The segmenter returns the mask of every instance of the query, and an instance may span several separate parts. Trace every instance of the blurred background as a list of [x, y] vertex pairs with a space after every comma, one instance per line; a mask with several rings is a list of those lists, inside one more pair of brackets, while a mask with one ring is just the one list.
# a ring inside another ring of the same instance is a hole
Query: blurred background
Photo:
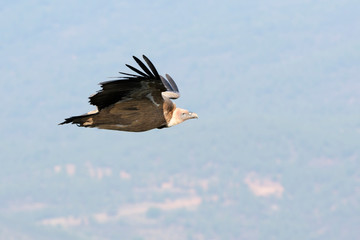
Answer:
[[[33, 0], [29, 1], [1, 1], [0, 6], [0, 83], [1, 115], [0, 140], [0, 239], [13, 240], [86, 240], [140, 240], [171, 239], [175, 240], [300, 239], [357, 239], [360, 235], [360, 17], [360, 3], [354, 0], [334, 1], [301, 1], [297, 0], [251, 1], [162, 1], [48, 1]], [[100, 89], [98, 83], [119, 75], [118, 71], [129, 71], [124, 64], [136, 65], [131, 56], [148, 55], [161, 74], [169, 73], [177, 82], [183, 97], [175, 101], [178, 106], [196, 112], [199, 118], [168, 129], [136, 133], [80, 128], [73, 125], [57, 126], [64, 118], [93, 110], [86, 99]]]

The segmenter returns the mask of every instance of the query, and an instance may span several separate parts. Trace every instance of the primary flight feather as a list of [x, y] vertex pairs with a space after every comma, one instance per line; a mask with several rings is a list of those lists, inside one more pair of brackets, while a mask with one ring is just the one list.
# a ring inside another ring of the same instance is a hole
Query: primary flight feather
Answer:
[[148, 67], [139, 59], [134, 56], [134, 59], [143, 71], [127, 64], [125, 65], [137, 74], [133, 74], [121, 72], [124, 76], [119, 79], [100, 83], [102, 89], [98, 91], [95, 95], [89, 97], [90, 104], [95, 105], [97, 109], [86, 114], [65, 119], [60, 125], [70, 123], [83, 127], [94, 127], [102, 129], [136, 132], [146, 131], [151, 129], [169, 127], [183, 122], [189, 119], [198, 118], [197, 114], [184, 109], [179, 108], [169, 99], [176, 99], [180, 97], [178, 88], [174, 80], [167, 74], [164, 77], [158, 74], [157, 70], [149, 59], [144, 54], [143, 57]]

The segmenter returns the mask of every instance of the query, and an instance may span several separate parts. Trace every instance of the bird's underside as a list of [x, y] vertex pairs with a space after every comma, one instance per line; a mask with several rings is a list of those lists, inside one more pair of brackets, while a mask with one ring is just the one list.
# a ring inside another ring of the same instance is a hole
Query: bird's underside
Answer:
[[197, 115], [184, 109], [176, 108], [176, 105], [169, 99], [175, 99], [180, 96], [178, 88], [172, 78], [167, 74], [166, 79], [158, 74], [150, 60], [143, 56], [151, 71], [136, 57], [134, 58], [144, 72], [141, 71], [129, 65], [125, 65], [138, 74], [138, 75], [119, 72], [126, 76], [120, 79], [101, 83], [102, 89], [88, 99], [91, 104], [97, 106], [96, 110], [83, 115], [68, 118], [60, 124], [72, 123], [82, 127], [94, 127], [103, 129], [138, 132], [150, 130], [156, 128], [163, 128], [178, 124], [188, 119], [197, 118]]
[[78, 126], [89, 127], [94, 127], [102, 129], [139, 132], [162, 127], [166, 127], [166, 121], [163, 115], [163, 111], [149, 102], [151, 100], [141, 99], [139, 100], [123, 101], [113, 104], [98, 111], [91, 112], [82, 116], [71, 117], [68, 121], [72, 123], [78, 124]]

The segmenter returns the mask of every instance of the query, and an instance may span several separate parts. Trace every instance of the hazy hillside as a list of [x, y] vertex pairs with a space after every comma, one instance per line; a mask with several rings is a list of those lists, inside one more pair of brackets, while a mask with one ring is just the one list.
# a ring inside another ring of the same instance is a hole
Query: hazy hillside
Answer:
[[[0, 28], [2, 35], [0, 42], [1, 98], [2, 102], [0, 138], [0, 240], [80, 239], [108, 240], [117, 239], [188, 239], [355, 239], [359, 236], [360, 206], [359, 176], [360, 164], [360, 88], [359, 75], [360, 53], [359, 4], [355, 1], [290, 2], [279, 0], [270, 2], [209, 1], [205, 2], [121, 1], [79, 3], [70, 1], [51, 3], [40, 1], [24, 1], [0, 3]], [[65, 118], [92, 110], [86, 98], [100, 89], [98, 83], [125, 70], [125, 63], [135, 64], [130, 56], [145, 54], [153, 61], [159, 72], [171, 74], [179, 86], [182, 96], [175, 104], [198, 113], [199, 118], [171, 128], [140, 133], [129, 133], [56, 125]]]

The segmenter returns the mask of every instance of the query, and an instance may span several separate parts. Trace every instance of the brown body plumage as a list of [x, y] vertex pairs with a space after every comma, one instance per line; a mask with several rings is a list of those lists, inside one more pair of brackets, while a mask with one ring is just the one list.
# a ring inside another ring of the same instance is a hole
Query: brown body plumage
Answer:
[[60, 124], [72, 123], [82, 127], [94, 127], [104, 129], [137, 132], [145, 131], [157, 128], [169, 127], [180, 123], [188, 119], [197, 118], [197, 115], [184, 109], [176, 108], [176, 105], [169, 99], [175, 99], [180, 97], [179, 91], [173, 79], [167, 74], [166, 79], [158, 74], [157, 70], [146, 56], [143, 56], [151, 71], [136, 57], [134, 58], [144, 72], [141, 71], [129, 65], [125, 65], [138, 74], [138, 75], [119, 72], [125, 76], [117, 80], [100, 83], [102, 89], [88, 99], [91, 104], [96, 105], [98, 109], [83, 115], [70, 117]]

